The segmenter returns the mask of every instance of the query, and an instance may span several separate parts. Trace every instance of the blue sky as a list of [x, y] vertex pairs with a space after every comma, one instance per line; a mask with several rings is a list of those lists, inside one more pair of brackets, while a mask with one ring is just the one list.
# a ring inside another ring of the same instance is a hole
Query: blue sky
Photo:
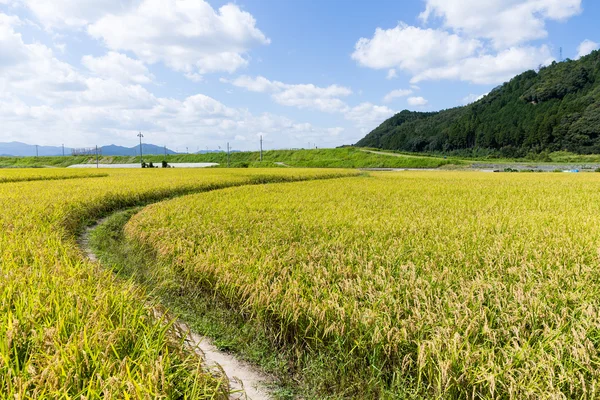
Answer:
[[354, 143], [387, 118], [400, 110], [434, 111], [469, 103], [518, 73], [559, 59], [559, 48], [563, 47], [563, 58], [576, 58], [598, 48], [597, 20], [600, 15], [600, 3], [588, 0], [447, 0], [369, 1], [249, 0], [227, 1], [175, 0], [105, 0], [89, 2], [78, 0], [0, 0], [0, 140], [53, 145], [87, 146], [111, 144], [134, 146], [140, 129], [149, 142], [181, 150], [225, 147], [225, 142], [240, 150], [256, 150], [262, 134], [266, 148], [330, 147]]

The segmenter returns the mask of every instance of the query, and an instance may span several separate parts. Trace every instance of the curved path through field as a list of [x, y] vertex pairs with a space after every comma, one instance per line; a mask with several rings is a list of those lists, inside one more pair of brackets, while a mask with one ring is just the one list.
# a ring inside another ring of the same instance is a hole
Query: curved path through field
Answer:
[[[185, 338], [190, 349], [200, 355], [209, 371], [215, 368], [222, 370], [228, 378], [231, 390], [230, 399], [268, 400], [274, 397], [268, 387], [274, 386], [275, 380], [251, 364], [237, 358], [229, 353], [221, 351], [213, 344], [211, 339], [193, 332], [185, 322], [176, 320], [175, 325]], [[114, 209], [110, 215], [105, 216], [86, 228], [79, 237], [77, 242], [84, 256], [93, 262], [100, 263], [99, 258], [93, 251], [90, 245], [90, 236], [92, 231], [110, 219], [113, 214], [124, 211], [132, 206]], [[331, 173], [313, 179], [321, 179], [342, 178], [348, 176], [354, 176], [354, 173]], [[250, 181], [246, 185], [264, 183], [276, 183], [276, 181], [271, 182], [267, 179], [257, 179]], [[145, 206], [170, 199], [173, 196], [165, 196], [146, 203]], [[207, 190], [190, 191], [190, 193], [201, 192]], [[295, 178], [299, 181], [311, 178]], [[211, 190], [220, 190], [216, 188]]]
[[[193, 332], [184, 322], [179, 320], [174, 323], [180, 332], [184, 333], [188, 347], [203, 358], [205, 366], [211, 369], [217, 368], [222, 370], [228, 378], [231, 390], [230, 400], [246, 399], [251, 400], [269, 400], [273, 398], [269, 387], [275, 381], [255, 366], [237, 358], [231, 354], [220, 350], [213, 344], [211, 339]], [[90, 245], [90, 236], [94, 229], [106, 222], [110, 216], [98, 220], [94, 225], [88, 227], [79, 238], [78, 242], [82, 250], [90, 261], [100, 263], [98, 256], [94, 253]]]

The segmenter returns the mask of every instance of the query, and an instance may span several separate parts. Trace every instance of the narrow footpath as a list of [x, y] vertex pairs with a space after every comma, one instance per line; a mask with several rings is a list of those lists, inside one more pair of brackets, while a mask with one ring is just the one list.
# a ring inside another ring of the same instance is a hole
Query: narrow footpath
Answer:
[[[201, 356], [207, 369], [212, 369], [216, 368], [223, 371], [229, 380], [231, 392], [230, 399], [235, 400], [247, 399], [250, 400], [271, 400], [273, 397], [269, 388], [274, 380], [256, 367], [242, 360], [240, 360], [231, 354], [221, 351], [213, 344], [210, 338], [198, 334], [191, 331], [189, 327], [182, 321], [177, 321], [175, 324], [180, 332], [184, 333], [186, 337], [186, 342], [191, 350], [194, 351]], [[97, 221], [94, 225], [87, 228], [80, 237], [78, 241], [81, 249], [87, 258], [93, 262], [100, 263], [98, 257], [93, 251], [90, 246], [90, 236], [93, 230], [104, 223], [109, 217]]]

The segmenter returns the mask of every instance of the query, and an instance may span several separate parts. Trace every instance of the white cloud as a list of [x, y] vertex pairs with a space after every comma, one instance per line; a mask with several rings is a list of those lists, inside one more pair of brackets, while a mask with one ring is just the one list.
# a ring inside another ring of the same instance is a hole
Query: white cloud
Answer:
[[396, 70], [392, 68], [393, 69], [389, 69], [387, 74], [386, 79], [390, 80], [398, 77], [397, 72]]
[[487, 95], [488, 93], [483, 94], [479, 95], [471, 93], [462, 99], [462, 103], [465, 105], [473, 103], [481, 99]]
[[423, 29], [400, 24], [395, 28], [387, 30], [377, 29], [372, 39], [361, 38], [357, 43], [352, 57], [362, 65], [377, 69], [384, 69], [393, 67], [407, 71], [413, 75], [411, 83], [417, 83], [422, 81], [446, 79], [459, 80], [480, 84], [491, 84], [502, 83], [520, 72], [550, 63], [553, 59], [548, 46], [533, 47], [529, 46], [508, 48], [498, 52], [490, 52], [483, 46], [482, 42], [475, 39], [466, 39], [458, 35], [439, 30]]
[[396, 98], [403, 97], [405, 97], [413, 93], [413, 90], [409, 89], [396, 89], [398, 90], [393, 90], [384, 96], [383, 101], [386, 102], [390, 102]]
[[358, 127], [363, 128], [363, 132], [369, 129], [373, 129], [374, 128], [388, 118], [395, 114], [396, 112], [386, 106], [379, 106], [368, 102], [364, 102], [352, 108], [345, 113], [345, 118], [355, 123]]
[[[16, 140], [40, 144], [64, 143], [70, 146], [89, 146], [116, 143], [126, 145], [135, 144], [136, 135], [141, 129], [149, 142], [168, 145], [172, 147], [202, 144], [214, 148], [226, 141], [237, 143], [237, 147], [252, 147], [254, 142], [241, 140], [261, 133], [269, 136], [268, 147], [288, 147], [301, 146], [309, 137], [312, 143], [318, 141], [323, 145], [336, 144], [343, 129], [339, 127], [317, 127], [308, 123], [299, 123], [285, 117], [266, 113], [255, 115], [244, 109], [230, 107], [205, 94], [197, 94], [180, 99], [156, 96], [136, 82], [146, 82], [151, 76], [142, 64], [121, 54], [110, 53], [103, 57], [85, 57], [82, 61], [90, 70], [79, 71], [70, 65], [57, 59], [51, 49], [36, 43], [25, 43], [21, 35], [14, 30], [21, 25], [20, 19], [0, 14], [0, 119], [3, 140]], [[346, 90], [337, 87], [319, 88], [309, 86], [307, 91], [330, 96], [345, 94]], [[307, 89], [300, 86], [292, 89]]]
[[88, 32], [92, 37], [102, 40], [109, 49], [133, 52], [141, 60], [147, 63], [163, 62], [172, 69], [188, 74], [203, 74], [219, 71], [233, 72], [249, 63], [246, 54], [254, 45], [265, 45], [271, 42], [256, 26], [254, 17], [233, 4], [227, 4], [215, 10], [203, 0], [142, 0], [137, 6], [122, 12], [109, 13], [87, 27]]
[[256, 115], [242, 109], [231, 108], [208, 96], [199, 94], [180, 100], [156, 97], [143, 91], [139, 86], [124, 86], [118, 89], [118, 83], [109, 81], [115, 90], [97, 93], [98, 88], [91, 85], [90, 92], [66, 104], [57, 104], [34, 107], [19, 99], [0, 97], [0, 118], [3, 128], [3, 138], [41, 144], [54, 144], [64, 142], [74, 146], [87, 146], [112, 143], [135, 144], [136, 134], [141, 129], [148, 142], [167, 145], [171, 148], [180, 147], [194, 144], [214, 148], [229, 140], [235, 148], [252, 148], [252, 144], [244, 138], [261, 134], [269, 137], [270, 147], [300, 147], [308, 139], [325, 144], [335, 144], [343, 128], [321, 128], [308, 123], [298, 123], [288, 118], [268, 113]]
[[123, 84], [114, 80], [97, 78], [90, 78], [85, 81], [87, 86], [86, 90], [78, 93], [71, 99], [77, 103], [89, 106], [113, 107], [116, 109], [148, 109], [153, 107], [157, 100], [152, 94], [140, 85], [129, 85]]
[[[388, 79], [391, 69], [404, 71], [412, 75], [412, 83], [428, 80], [448, 79], [465, 81], [480, 84], [496, 84], [504, 82], [520, 72], [550, 63], [553, 59], [547, 44], [534, 46], [526, 43], [548, 36], [545, 27], [546, 21], [563, 21], [581, 12], [581, 0], [425, 0], [426, 7], [419, 17], [425, 23], [437, 19], [442, 21], [441, 27], [434, 29], [411, 26], [401, 23], [393, 29], [377, 28], [373, 37], [358, 39], [352, 57], [360, 65], [375, 69], [388, 69]], [[589, 43], [584, 50], [591, 48]]]
[[229, 83], [237, 87], [240, 87], [253, 92], [260, 92], [260, 93], [277, 91], [285, 88], [286, 85], [281, 82], [275, 81], [271, 81], [264, 77], [260, 76], [254, 78], [247, 76], [241, 76], [233, 80], [230, 80], [223, 78], [219, 80], [224, 83]]
[[[339, 98], [352, 94], [351, 89], [333, 84], [327, 87], [320, 87], [310, 84], [287, 84], [282, 82], [269, 80], [261, 76], [255, 77], [241, 76], [233, 80], [221, 79], [222, 82], [231, 84], [254, 92], [265, 93], [270, 93], [273, 99], [279, 104], [301, 108], [312, 108], [327, 112], [344, 114], [345, 119], [353, 122], [363, 133], [375, 127], [396, 112], [387, 107], [365, 102], [353, 107], [351, 107]], [[329, 132], [329, 136], [338, 136], [343, 132], [343, 128], [336, 128]], [[409, 95], [398, 90], [392, 92], [391, 96]]]
[[141, 61], [130, 58], [126, 55], [112, 51], [101, 57], [94, 57], [89, 55], [82, 57], [82, 64], [95, 74], [101, 77], [110, 78], [122, 82], [130, 82], [143, 84], [152, 82], [153, 76], [145, 65]]
[[546, 65], [552, 62], [553, 58], [548, 47], [544, 45], [538, 48], [532, 47], [509, 48], [495, 55], [482, 55], [463, 59], [455, 63], [442, 67], [426, 69], [419, 73], [413, 76], [411, 82], [416, 83], [427, 80], [453, 79], [480, 84], [494, 84], [507, 81], [520, 72], [530, 69], [534, 69], [541, 65]]
[[578, 51], [577, 58], [580, 58], [590, 53], [595, 50], [599, 50], [600, 46], [599, 44], [590, 40], [587, 39], [580, 43], [578, 47]]
[[342, 112], [347, 109], [347, 104], [338, 98], [351, 94], [351, 90], [342, 86], [333, 85], [323, 88], [310, 84], [299, 84], [297, 85], [290, 85], [283, 91], [273, 94], [273, 97], [277, 103], [288, 106], [294, 106], [300, 108], [314, 108], [326, 112]]
[[301, 108], [311, 108], [326, 112], [345, 112], [349, 107], [339, 98], [348, 96], [352, 93], [351, 89], [337, 85], [332, 85], [325, 87], [319, 87], [312, 84], [288, 84], [277, 81], [271, 81], [264, 77], [260, 76], [254, 78], [246, 76], [241, 76], [233, 80], [221, 79], [222, 82], [231, 84], [253, 92], [270, 93], [273, 99], [279, 104]]
[[0, 91], [7, 93], [20, 94], [28, 96], [34, 95], [45, 98], [61, 98], [68, 93], [84, 90], [86, 86], [83, 78], [72, 66], [57, 59], [51, 49], [41, 44], [24, 44], [21, 34], [15, 31], [15, 27], [21, 24], [20, 19], [0, 13]]
[[407, 100], [408, 104], [412, 106], [418, 106], [416, 107], [424, 106], [428, 104], [428, 102], [425, 98], [418, 96], [420, 97], [409, 97]]
[[471, 39], [464, 39], [457, 35], [438, 30], [419, 28], [400, 23], [396, 28], [385, 30], [377, 28], [372, 39], [362, 38], [356, 43], [352, 58], [364, 66], [376, 69], [385, 69], [396, 68], [414, 73], [426, 68], [432, 68], [452, 63], [474, 54], [482, 46], [479, 41]]
[[31, 11], [36, 18], [48, 29], [81, 28], [103, 16], [109, 13], [116, 12], [129, 8], [135, 2], [132, 0], [111, 0], [93, 1], [71, 0], [21, 0]]
[[335, 137], [338, 136], [342, 133], [343, 133], [345, 129], [341, 127], [334, 127], [336, 128], [331, 128], [327, 129], [327, 133], [331, 136]]
[[443, 21], [444, 27], [451, 29], [464, 36], [489, 39], [497, 50], [546, 37], [545, 20], [552, 20], [561, 21], [581, 13], [581, 0], [431, 0], [426, 0], [426, 10], [420, 14], [420, 19], [426, 22], [437, 16]]

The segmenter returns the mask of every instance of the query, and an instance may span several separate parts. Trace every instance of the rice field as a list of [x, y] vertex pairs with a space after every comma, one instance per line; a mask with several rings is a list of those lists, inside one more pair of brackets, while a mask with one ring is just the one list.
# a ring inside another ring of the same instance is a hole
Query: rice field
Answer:
[[20, 169], [4, 169], [0, 171], [0, 183], [33, 181], [44, 180], [59, 180], [98, 177], [108, 176], [103, 173], [83, 171], [69, 171], [58, 169], [38, 169], [34, 170]]
[[182, 197], [149, 206], [132, 218], [125, 228], [128, 239], [154, 250], [160, 263], [202, 290], [210, 290], [233, 305], [248, 318], [260, 321], [274, 347], [282, 346], [295, 355], [289, 370], [299, 370], [314, 397], [379, 398], [559, 399], [568, 398], [590, 399], [599, 397], [600, 361], [600, 224], [600, 176], [594, 174], [495, 174], [438, 172], [373, 173], [368, 177], [238, 187]]
[[144, 204], [179, 195], [249, 184], [355, 175], [354, 171], [318, 170], [304, 171], [291, 169], [287, 170], [220, 171], [210, 170], [113, 170], [99, 175], [88, 171], [34, 170], [0, 171], [0, 294], [0, 398], [22, 399], [41, 398], [129, 399], [182, 398], [228, 399], [228, 381], [217, 371], [204, 369], [199, 356], [185, 347], [183, 340], [159, 304], [154, 303], [146, 292], [131, 282], [121, 281], [95, 263], [86, 260], [76, 241], [77, 234], [89, 223], [117, 209]]

